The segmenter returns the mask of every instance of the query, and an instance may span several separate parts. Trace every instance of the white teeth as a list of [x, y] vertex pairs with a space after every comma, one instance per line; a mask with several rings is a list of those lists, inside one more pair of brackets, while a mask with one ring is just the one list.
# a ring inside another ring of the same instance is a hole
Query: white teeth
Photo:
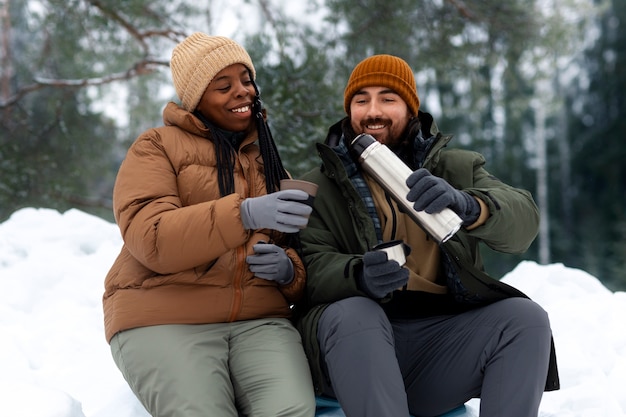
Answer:
[[239, 108], [231, 110], [233, 111], [231, 112], [242, 113], [246, 112], [250, 110], [250, 106], [246, 106]]
[[385, 127], [384, 125], [368, 125], [367, 128], [370, 129], [374, 130], [377, 129], [381, 129]]

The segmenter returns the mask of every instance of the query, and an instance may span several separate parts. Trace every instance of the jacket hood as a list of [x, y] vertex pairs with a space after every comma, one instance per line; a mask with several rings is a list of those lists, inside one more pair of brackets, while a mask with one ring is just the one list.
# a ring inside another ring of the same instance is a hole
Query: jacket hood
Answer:
[[176, 126], [184, 130], [199, 136], [203, 136], [205, 137], [209, 135], [209, 131], [200, 120], [191, 113], [173, 102], [168, 102], [163, 111], [163, 123], [167, 126]]

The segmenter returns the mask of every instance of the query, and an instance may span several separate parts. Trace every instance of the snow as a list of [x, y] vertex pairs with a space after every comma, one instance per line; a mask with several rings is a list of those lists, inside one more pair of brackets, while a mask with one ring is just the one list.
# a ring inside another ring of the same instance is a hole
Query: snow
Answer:
[[[9, 417], [150, 417], [132, 393], [114, 363], [104, 337], [101, 301], [104, 277], [123, 244], [116, 225], [75, 209], [62, 213], [49, 209], [24, 208], [16, 212], [0, 226], [0, 352], [0, 415]], [[523, 291], [548, 311], [553, 328], [562, 387], [559, 391], [544, 393], [539, 417], [626, 417], [626, 293], [610, 291], [588, 273], [559, 264], [542, 265], [525, 260], [502, 279]], [[467, 403], [466, 417], [478, 417], [478, 399]]]

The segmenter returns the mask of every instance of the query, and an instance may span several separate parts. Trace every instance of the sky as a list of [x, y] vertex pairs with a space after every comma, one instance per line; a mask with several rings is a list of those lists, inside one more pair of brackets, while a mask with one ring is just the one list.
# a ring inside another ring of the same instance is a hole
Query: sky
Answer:
[[[1, 417], [149, 417], [128, 387], [113, 361], [104, 335], [101, 299], [104, 277], [123, 244], [116, 225], [74, 208], [63, 213], [49, 209], [24, 208], [15, 212], [8, 220], [0, 224], [0, 410]], [[562, 387], [559, 391], [544, 393], [538, 417], [626, 417], [626, 292], [611, 292], [594, 277], [584, 271], [557, 264], [541, 265], [525, 260], [503, 277], [504, 281], [520, 289], [541, 305], [549, 313], [556, 346]], [[478, 417], [479, 400], [472, 400], [466, 406], [464, 417]]]

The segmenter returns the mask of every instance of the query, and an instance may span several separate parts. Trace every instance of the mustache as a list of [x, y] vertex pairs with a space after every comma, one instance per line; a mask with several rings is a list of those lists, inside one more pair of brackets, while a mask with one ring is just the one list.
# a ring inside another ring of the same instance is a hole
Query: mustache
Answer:
[[390, 125], [391, 123], [389, 119], [385, 118], [380, 118], [376, 117], [378, 118], [369, 118], [364, 120], [359, 124], [363, 127], [364, 127], [368, 125], [374, 125], [379, 124]]

